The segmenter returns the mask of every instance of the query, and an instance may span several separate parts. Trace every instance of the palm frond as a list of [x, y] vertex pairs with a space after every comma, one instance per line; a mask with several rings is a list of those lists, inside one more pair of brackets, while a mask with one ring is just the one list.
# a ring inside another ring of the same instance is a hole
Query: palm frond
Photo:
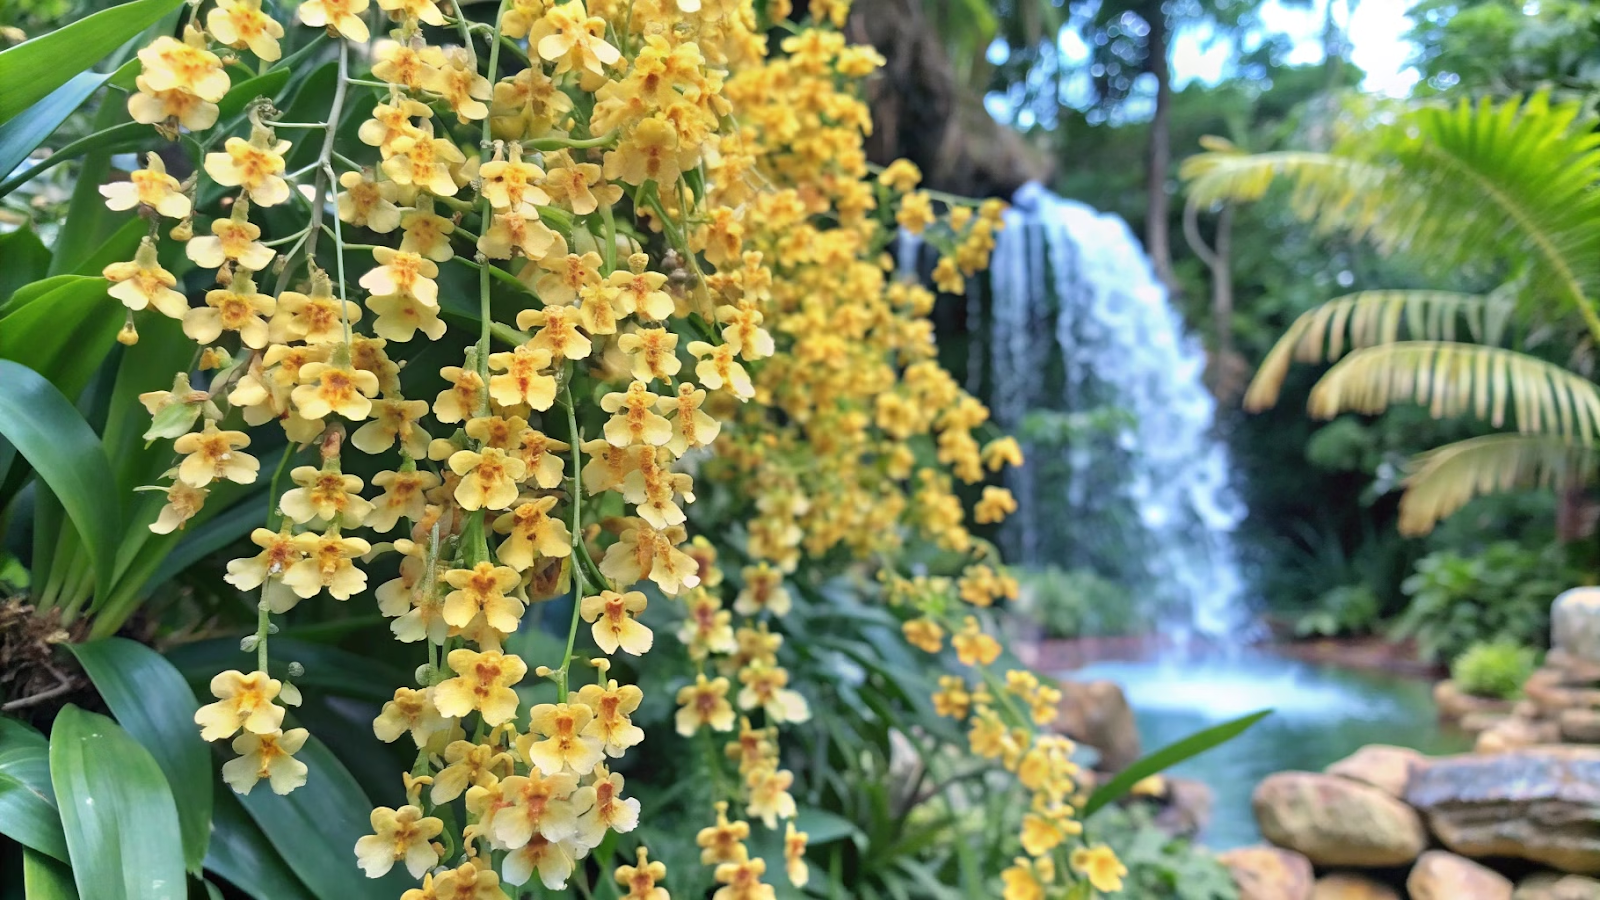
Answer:
[[1588, 442], [1546, 435], [1494, 434], [1452, 443], [1415, 457], [1399, 507], [1399, 531], [1412, 537], [1427, 534], [1441, 520], [1457, 511], [1474, 497], [1519, 488], [1559, 485], [1587, 479], [1595, 459], [1595, 446]]
[[1527, 294], [1548, 302], [1554, 299], [1582, 316], [1592, 335], [1600, 340], [1600, 319], [1593, 302], [1600, 292], [1600, 144], [1577, 102], [1552, 105], [1544, 93], [1528, 98], [1423, 106], [1349, 139], [1330, 154], [1296, 153], [1243, 154], [1228, 147], [1195, 156], [1182, 168], [1198, 201], [1258, 199], [1275, 177], [1287, 177], [1295, 184], [1294, 211], [1320, 228], [1340, 230], [1371, 239], [1382, 251], [1406, 250], [1444, 269], [1497, 267], [1527, 274]]
[[1469, 413], [1498, 427], [1504, 424], [1509, 406], [1517, 432], [1554, 435], [1586, 441], [1600, 437], [1600, 390], [1581, 376], [1538, 358], [1502, 348], [1441, 341], [1408, 341], [1369, 347], [1351, 353], [1325, 373], [1313, 389], [1307, 406], [1313, 417], [1330, 418], [1347, 411], [1378, 415], [1394, 403], [1411, 402], [1428, 407], [1435, 419]]
[[1464, 322], [1468, 339], [1475, 343], [1500, 344], [1515, 303], [1504, 291], [1485, 296], [1441, 291], [1385, 290], [1360, 292], [1332, 299], [1301, 314], [1267, 354], [1251, 382], [1244, 399], [1245, 408], [1255, 412], [1274, 406], [1292, 361], [1310, 364], [1336, 361], [1348, 350], [1395, 343], [1404, 336], [1415, 340], [1456, 341], [1459, 327]]
[[1180, 167], [1180, 177], [1188, 182], [1189, 200], [1203, 207], [1222, 202], [1254, 202], [1262, 198], [1275, 180], [1288, 177], [1295, 185], [1294, 209], [1304, 217], [1326, 229], [1348, 228], [1360, 235], [1367, 230], [1356, 223], [1376, 221], [1381, 214], [1385, 192], [1381, 186], [1394, 174], [1383, 166], [1347, 156], [1306, 151], [1280, 151], [1251, 154], [1235, 149], [1224, 141], [1210, 140], [1205, 145], [1216, 148], [1187, 158]]

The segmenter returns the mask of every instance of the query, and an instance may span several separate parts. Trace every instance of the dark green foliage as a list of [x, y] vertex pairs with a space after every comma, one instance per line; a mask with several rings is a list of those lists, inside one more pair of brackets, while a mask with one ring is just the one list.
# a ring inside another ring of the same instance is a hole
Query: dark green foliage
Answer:
[[1022, 591], [1018, 610], [1038, 625], [1048, 637], [1064, 638], [1116, 636], [1147, 633], [1152, 624], [1152, 611], [1143, 607], [1128, 589], [1087, 569], [1063, 570], [1053, 566], [1018, 574]]
[[1548, 640], [1550, 604], [1557, 594], [1577, 583], [1567, 564], [1564, 549], [1555, 545], [1530, 550], [1513, 541], [1498, 541], [1470, 554], [1449, 550], [1435, 551], [1417, 562], [1416, 572], [1402, 584], [1412, 601], [1391, 632], [1396, 639], [1414, 638], [1423, 658], [1442, 661], [1455, 658], [1474, 643], [1498, 639], [1526, 646], [1545, 646]]

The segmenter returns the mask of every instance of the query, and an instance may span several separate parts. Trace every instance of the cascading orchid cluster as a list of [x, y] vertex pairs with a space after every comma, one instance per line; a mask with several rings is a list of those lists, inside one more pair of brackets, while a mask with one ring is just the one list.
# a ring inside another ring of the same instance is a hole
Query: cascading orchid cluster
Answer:
[[[1022, 458], [1010, 439], [977, 440], [988, 413], [936, 363], [926, 289], [890, 277], [883, 259], [898, 224], [942, 250], [935, 280], [951, 292], [986, 265], [1002, 208], [916, 190], [921, 174], [903, 160], [871, 176], [861, 143], [871, 123], [858, 86], [883, 60], [841, 36], [847, 0], [814, 0], [806, 24], [787, 23], [788, 3], [768, 0], [760, 17], [749, 0], [504, 0], [488, 24], [430, 0], [305, 0], [297, 18], [333, 39], [339, 70], [325, 121], [288, 123], [266, 102], [252, 103], [237, 135], [209, 134], [243, 53], [270, 70], [286, 31], [253, 0], [195, 1], [182, 38], [161, 37], [144, 49], [130, 114], [197, 151], [197, 177], [179, 183], [154, 153], [129, 182], [102, 189], [113, 209], [140, 208], [152, 227], [134, 259], [104, 271], [130, 312], [124, 342], [137, 340], [137, 314], [173, 317], [202, 350], [169, 390], [141, 396], [177, 456], [155, 531], [182, 529], [222, 483], [252, 484], [263, 476], [245, 429], [278, 422], [290, 446], [269, 482], [274, 511], [250, 536], [260, 553], [229, 563], [227, 581], [260, 597], [254, 670], [221, 672], [196, 720], [206, 740], [232, 740], [224, 778], [241, 793], [264, 781], [283, 794], [306, 782], [305, 729], [282, 727], [299, 689], [267, 672], [272, 618], [321, 593], [341, 602], [371, 590], [397, 641], [419, 645], [416, 684], [398, 687], [373, 725], [378, 738], [417, 747], [402, 807], [375, 809], [356, 861], [373, 878], [401, 865], [422, 882], [405, 900], [505, 897], [503, 883], [560, 887], [607, 834], [633, 831], [641, 811], [611, 766], [646, 738], [630, 719], [644, 692], [609, 677], [609, 656], [650, 652], [656, 637], [640, 619], [653, 594], [680, 602], [690, 683], [677, 692], [679, 734], [722, 734], [739, 779], [698, 839], [724, 900], [773, 897], [730, 802], [770, 829], [784, 823], [788, 879], [799, 886], [809, 878], [777, 729], [811, 715], [778, 659], [796, 566], [840, 546], [861, 560], [884, 560], [913, 534], [980, 557], [950, 475], [970, 484]], [[992, 704], [977, 696], [974, 747], [1039, 782], [1037, 816], [1065, 836], [1069, 782], [1060, 741], [990, 734]], [[731, 482], [749, 505], [744, 534], [715, 536], [750, 560], [733, 580], [717, 565], [717, 542], [688, 537], [696, 471]], [[423, 396], [406, 396], [399, 375], [411, 345], [443, 337], [445, 308], [478, 310], [478, 338]], [[532, 603], [575, 597], [563, 656], [527, 661], [505, 649]], [[160, 217], [196, 267], [214, 271], [214, 287], [194, 306], [160, 262]], [[613, 874], [629, 899], [665, 900], [665, 868], [644, 850]], [[1004, 574], [976, 560], [959, 586], [962, 599], [982, 605], [1015, 589]], [[999, 648], [970, 616], [955, 639], [964, 665], [988, 665]], [[371, 93], [355, 159], [335, 147], [351, 93]], [[938, 650], [945, 600], [922, 600], [906, 637]], [[304, 228], [264, 238], [260, 209], [303, 209]], [[554, 682], [556, 701], [524, 708], [515, 689], [531, 675]], [[989, 486], [973, 515], [995, 523], [1016, 505], [1007, 491]], [[475, 272], [478, 301], [445, 295], [444, 266]], [[370, 586], [365, 565], [383, 553], [399, 557], [398, 577]], [[314, 135], [315, 161], [289, 172], [295, 129]], [[588, 623], [596, 681], [580, 684], [579, 623]], [[354, 453], [385, 461], [369, 485], [344, 467]], [[1041, 724], [1049, 689], [1017, 683]], [[888, 562], [882, 573], [891, 600], [908, 593]], [[1044, 859], [1052, 851], [1033, 826], [1024, 849]], [[370, 77], [351, 77], [351, 57], [369, 61]], [[767, 27], [790, 32], [769, 55]]]

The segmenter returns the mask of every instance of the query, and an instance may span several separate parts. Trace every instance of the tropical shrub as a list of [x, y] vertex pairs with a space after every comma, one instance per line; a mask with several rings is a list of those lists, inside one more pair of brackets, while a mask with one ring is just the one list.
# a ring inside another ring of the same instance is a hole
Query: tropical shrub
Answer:
[[1141, 608], [1127, 589], [1086, 569], [1063, 570], [1053, 566], [1019, 572], [1020, 594], [1017, 611], [1038, 625], [1047, 636], [1060, 638], [1114, 636], [1148, 633], [1149, 611]]
[[1371, 630], [1378, 623], [1380, 608], [1379, 598], [1369, 585], [1363, 583], [1337, 586], [1326, 591], [1316, 599], [1311, 610], [1302, 614], [1295, 622], [1294, 632], [1297, 637], [1332, 637], [1347, 634], [1360, 634]]
[[1537, 666], [1538, 652], [1532, 648], [1504, 639], [1474, 643], [1452, 661], [1450, 667], [1452, 680], [1462, 690], [1471, 695], [1500, 699], [1515, 699], [1520, 696], [1524, 684]]
[[1494, 542], [1475, 552], [1437, 551], [1419, 559], [1414, 572], [1401, 587], [1412, 598], [1390, 633], [1396, 639], [1414, 638], [1423, 658], [1440, 661], [1453, 660], [1477, 643], [1501, 640], [1520, 646], [1544, 646], [1548, 643], [1549, 609], [1554, 597], [1574, 584], [1561, 547], [1555, 544], [1540, 550], [1525, 549], [1513, 541]]
[[[933, 897], [1116, 891], [1127, 869], [1079, 821], [1121, 788], [1081, 798], [1069, 741], [1047, 732], [1061, 694], [1003, 653], [994, 618], [1016, 583], [968, 526], [1000, 523], [1016, 501], [987, 480], [1021, 454], [935, 360], [928, 289], [890, 275], [887, 249], [901, 227], [938, 249], [937, 285], [954, 293], [986, 266], [1002, 207], [924, 191], [913, 165], [867, 166], [861, 85], [882, 59], [841, 34], [849, 3], [816, 1], [798, 22], [783, 2], [508, 0], [466, 8], [427, 0], [308, 0], [282, 22], [255, 0], [135, 0], [0, 54], [0, 158], [27, 154], [87, 102], [93, 131], [0, 181], [0, 196], [71, 170], [66, 220], [7, 234], [0, 367], [5, 503], [13, 532], [30, 535], [28, 604], [45, 660], [63, 641], [95, 691], [61, 678], [5, 701], [50, 731], [0, 717], [0, 832], [20, 845], [28, 895], [181, 896], [192, 875], [253, 897], [536, 896], [544, 889], [664, 900], [666, 891], [753, 900], [792, 890]], [[138, 149], [138, 168], [112, 179], [113, 153]], [[974, 821], [977, 805], [1011, 814]]]

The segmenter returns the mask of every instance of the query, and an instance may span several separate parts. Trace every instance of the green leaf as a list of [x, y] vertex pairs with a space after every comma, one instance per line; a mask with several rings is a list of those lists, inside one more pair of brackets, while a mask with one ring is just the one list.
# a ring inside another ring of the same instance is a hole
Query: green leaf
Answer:
[[22, 364], [41, 375], [69, 398], [77, 398], [112, 347], [123, 321], [119, 302], [107, 294], [108, 284], [104, 278], [75, 275], [62, 277], [57, 286], [40, 296], [29, 295], [19, 307], [5, 316], [5, 328], [0, 330], [0, 358]]
[[0, 53], [0, 84], [6, 84], [6, 90], [0, 94], [0, 122], [6, 122], [51, 93], [78, 73], [84, 71], [179, 5], [182, 0], [136, 0], [88, 16], [54, 31]]
[[[147, 232], [147, 224], [133, 211], [112, 211], [105, 204], [97, 188], [110, 180], [111, 157], [118, 148], [108, 143], [96, 142], [82, 157], [66, 216], [56, 241], [49, 274], [79, 273], [99, 275], [106, 261], [85, 273], [84, 262], [107, 250], [108, 240], [118, 234], [117, 230], [135, 227], [140, 236]], [[90, 128], [97, 133], [109, 131], [131, 120], [124, 103], [100, 103]], [[130, 259], [131, 249], [106, 262]]]
[[314, 736], [309, 738], [297, 756], [309, 768], [307, 784], [287, 795], [276, 795], [263, 783], [239, 800], [278, 852], [315, 896], [345, 900], [393, 898], [413, 884], [403, 869], [395, 869], [382, 879], [368, 880], [356, 865], [353, 850], [356, 840], [370, 832], [368, 817], [373, 804], [345, 768], [325, 745]]
[[212, 821], [213, 832], [205, 862], [205, 869], [220, 876], [257, 900], [311, 900], [311, 896], [271, 845], [266, 837], [245, 812], [231, 791], [224, 787], [217, 792]]
[[[45, 277], [42, 271], [35, 278], [27, 280], [15, 287], [5, 303], [0, 305], [0, 318], [4, 318], [18, 311], [52, 291], [63, 286], [75, 283], [80, 276], [70, 274]], [[46, 249], [46, 257], [50, 253]]]
[[61, 710], [53, 725], [50, 748], [50, 767], [77, 884], [92, 888], [95, 900], [184, 900], [187, 892], [179, 824], [171, 789], [152, 755], [112, 720], [69, 704]]
[[0, 126], [0, 173], [9, 174], [58, 128], [65, 119], [105, 82], [108, 76], [100, 73], [81, 72], [14, 118]]
[[1265, 709], [1192, 734], [1147, 755], [1138, 760], [1096, 790], [1083, 807], [1080, 817], [1086, 819], [1103, 807], [1124, 795], [1139, 781], [1218, 746], [1238, 736], [1271, 713], [1272, 709]]
[[24, 848], [22, 853], [23, 859], [23, 877], [25, 896], [30, 900], [78, 900], [78, 894], [74, 885], [70, 868], [63, 862], [49, 857], [30, 849]]
[[198, 873], [206, 854], [212, 810], [212, 767], [206, 745], [199, 740], [193, 718], [199, 704], [183, 675], [154, 650], [124, 638], [113, 637], [102, 641], [66, 645], [81, 664], [121, 726], [153, 755], [167, 780], [177, 804], [185, 860], [190, 871]]
[[89, 552], [94, 568], [96, 591], [101, 597], [109, 594], [121, 529], [121, 516], [114, 476], [97, 437], [64, 395], [32, 369], [7, 359], [0, 359], [0, 418], [0, 433], [30, 464], [60, 502]]
[[0, 236], [0, 258], [6, 261], [6, 265], [0, 268], [0, 317], [4, 316], [10, 299], [18, 289], [44, 276], [52, 254], [29, 225]]
[[67, 847], [50, 779], [48, 745], [43, 736], [19, 722], [0, 717], [0, 832], [25, 846], [63, 861], [67, 860]]

